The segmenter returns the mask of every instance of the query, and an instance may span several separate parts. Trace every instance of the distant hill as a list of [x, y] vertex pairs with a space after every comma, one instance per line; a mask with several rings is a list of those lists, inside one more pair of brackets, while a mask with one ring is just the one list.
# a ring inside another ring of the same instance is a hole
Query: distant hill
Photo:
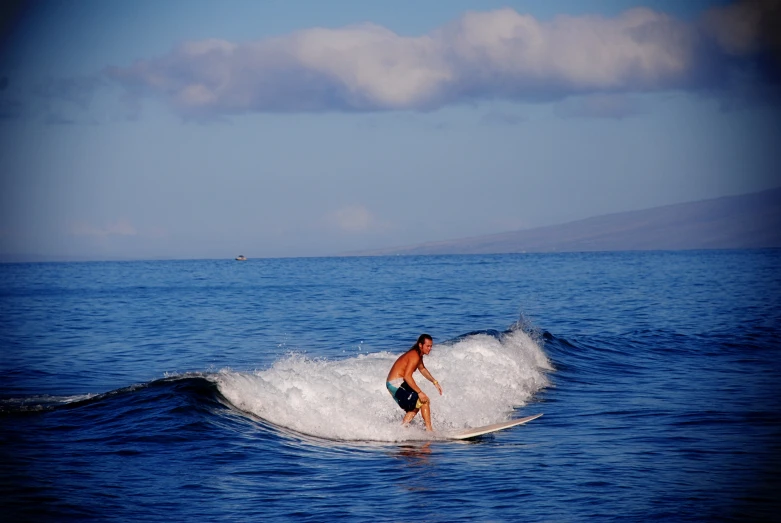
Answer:
[[664, 250], [772, 248], [781, 246], [781, 188], [756, 193], [659, 207], [643, 210], [604, 215], [558, 225], [476, 237], [436, 242], [350, 254], [354, 255], [479, 254], [499, 253]]

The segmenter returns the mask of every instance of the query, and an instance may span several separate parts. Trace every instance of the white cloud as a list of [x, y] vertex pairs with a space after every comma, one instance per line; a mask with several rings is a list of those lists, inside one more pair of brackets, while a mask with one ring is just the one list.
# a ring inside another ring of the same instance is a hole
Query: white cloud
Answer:
[[548, 23], [540, 22], [528, 15], [521, 15], [510, 8], [486, 13], [467, 13], [458, 22], [442, 31], [444, 42], [454, 50], [457, 65], [464, 82], [477, 79], [482, 92], [504, 89], [521, 97], [535, 95], [540, 91], [558, 88], [569, 93], [600, 89], [632, 89], [662, 82], [674, 82], [690, 65], [690, 30], [672, 18], [645, 8], [632, 9], [615, 18], [561, 16]]
[[74, 236], [80, 236], [104, 238], [111, 236], [136, 236], [138, 232], [129, 221], [122, 219], [112, 223], [100, 227], [84, 222], [73, 223], [68, 229], [68, 233]]
[[372, 213], [365, 207], [361, 205], [353, 205], [342, 208], [330, 213], [326, 217], [326, 223], [332, 227], [344, 232], [353, 233], [359, 233], [366, 232], [378, 225]]
[[526, 101], [560, 100], [569, 96], [597, 93], [622, 93], [700, 87], [705, 83], [722, 81], [726, 74], [714, 74], [714, 68], [735, 66], [723, 56], [756, 51], [760, 42], [753, 32], [758, 20], [740, 11], [709, 11], [701, 23], [687, 24], [668, 15], [645, 8], [635, 8], [611, 19], [599, 16], [560, 16], [546, 23], [508, 8], [489, 12], [468, 12], [452, 23], [422, 36], [401, 36], [385, 28], [370, 23], [335, 29], [315, 28], [249, 43], [235, 43], [215, 39], [184, 43], [165, 56], [107, 70], [107, 74], [136, 97], [153, 96], [161, 98], [186, 117], [207, 118], [246, 112], [328, 111], [426, 110], [469, 100], [497, 98]]

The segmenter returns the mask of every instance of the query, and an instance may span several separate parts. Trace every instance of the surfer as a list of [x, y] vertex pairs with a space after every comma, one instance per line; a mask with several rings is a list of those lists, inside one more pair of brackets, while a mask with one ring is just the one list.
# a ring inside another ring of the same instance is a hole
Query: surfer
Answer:
[[432, 382], [442, 396], [442, 389], [438, 381], [434, 379], [423, 363], [423, 355], [427, 355], [432, 351], [433, 339], [429, 334], [421, 334], [416, 343], [395, 361], [387, 377], [386, 387], [399, 406], [406, 411], [402, 424], [407, 426], [419, 411], [421, 411], [427, 431], [433, 431], [430, 413], [430, 402], [428, 397], [415, 382], [413, 374], [416, 369], [427, 379]]

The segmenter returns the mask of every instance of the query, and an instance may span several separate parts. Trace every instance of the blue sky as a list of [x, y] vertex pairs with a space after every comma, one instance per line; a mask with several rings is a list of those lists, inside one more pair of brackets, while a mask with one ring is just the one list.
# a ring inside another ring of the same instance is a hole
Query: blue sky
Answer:
[[519, 1], [364, 2], [215, 1], [113, 2], [84, 0], [23, 3], [5, 12], [0, 53], [0, 257], [4, 259], [120, 259], [315, 256], [479, 235], [566, 222], [596, 215], [763, 190], [781, 185], [779, 99], [781, 43], [775, 34], [780, 10], [774, 2], [678, 1], [523, 2]]

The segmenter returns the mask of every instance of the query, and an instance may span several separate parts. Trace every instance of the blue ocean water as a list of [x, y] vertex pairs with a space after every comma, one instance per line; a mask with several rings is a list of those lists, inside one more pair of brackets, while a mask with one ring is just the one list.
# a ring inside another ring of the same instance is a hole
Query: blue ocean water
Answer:
[[[547, 254], [459, 256], [18, 264], [0, 264], [0, 512], [7, 521], [159, 520], [356, 521], [779, 521], [781, 482], [781, 350], [781, 251], [752, 251]], [[425, 331], [436, 341], [426, 366], [445, 388], [442, 397], [423, 378], [418, 381], [431, 397], [435, 436], [426, 435], [419, 419], [408, 430], [399, 426], [402, 414], [383, 387], [390, 364]], [[463, 443], [443, 440], [447, 432], [542, 412], [544, 416], [525, 425]]]

